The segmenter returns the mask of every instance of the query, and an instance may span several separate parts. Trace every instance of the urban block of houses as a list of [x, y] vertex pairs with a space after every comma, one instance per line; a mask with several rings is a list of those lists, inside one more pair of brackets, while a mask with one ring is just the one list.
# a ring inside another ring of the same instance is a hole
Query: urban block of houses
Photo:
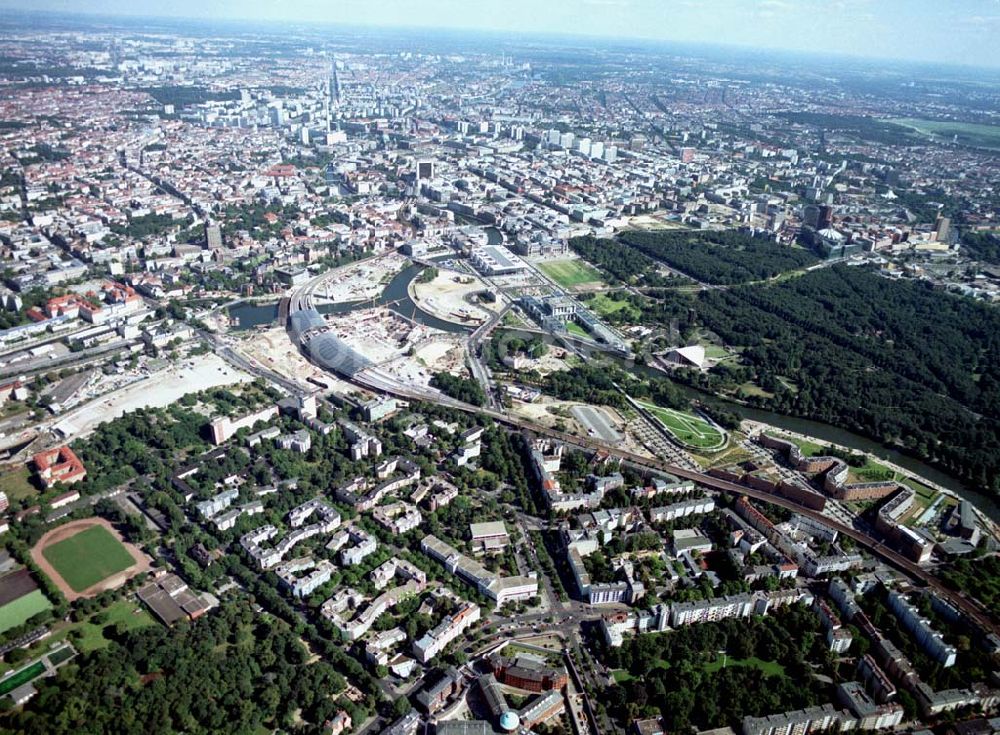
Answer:
[[421, 541], [421, 550], [426, 554], [440, 563], [450, 572], [455, 574], [461, 579], [476, 588], [480, 593], [489, 598], [495, 600], [498, 608], [508, 603], [529, 599], [536, 596], [538, 592], [538, 584], [537, 575], [503, 577], [487, 569], [478, 562], [466, 556], [451, 546], [432, 535], [427, 535]]

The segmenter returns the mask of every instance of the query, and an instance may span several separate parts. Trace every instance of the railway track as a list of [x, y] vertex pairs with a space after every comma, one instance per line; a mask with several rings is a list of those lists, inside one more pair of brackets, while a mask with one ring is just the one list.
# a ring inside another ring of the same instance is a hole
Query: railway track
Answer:
[[512, 428], [551, 438], [571, 446], [605, 453], [639, 468], [673, 475], [710, 489], [765, 502], [792, 510], [802, 515], [819, 521], [851, 539], [874, 555], [905, 573], [953, 604], [984, 630], [1000, 635], [1000, 628], [991, 614], [975, 601], [962, 593], [957, 593], [928, 571], [883, 542], [863, 532], [786, 498], [720, 479], [701, 472], [642, 456], [588, 437], [576, 436], [494, 410], [470, 405], [447, 397], [392, 384], [384, 380], [366, 381], [363, 376], [353, 381], [363, 387], [393, 394], [402, 398], [440, 403], [464, 412], [484, 416]]

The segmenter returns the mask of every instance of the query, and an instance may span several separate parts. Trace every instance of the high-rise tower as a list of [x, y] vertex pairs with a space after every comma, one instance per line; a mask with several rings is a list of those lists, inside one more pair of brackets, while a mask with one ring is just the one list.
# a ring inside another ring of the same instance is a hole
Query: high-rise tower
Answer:
[[342, 91], [335, 62], [332, 66], [332, 70], [330, 84], [330, 94], [332, 101], [339, 105], [342, 100]]

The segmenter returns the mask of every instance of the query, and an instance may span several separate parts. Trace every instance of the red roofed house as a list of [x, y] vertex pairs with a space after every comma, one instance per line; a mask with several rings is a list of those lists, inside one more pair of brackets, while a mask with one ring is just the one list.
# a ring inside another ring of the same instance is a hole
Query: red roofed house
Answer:
[[64, 316], [72, 318], [81, 316], [81, 310], [86, 312], [91, 316], [95, 311], [99, 311], [100, 307], [90, 303], [83, 297], [74, 293], [66, 295], [50, 298], [45, 305], [45, 313], [50, 318]]
[[33, 462], [43, 485], [46, 489], [57, 483], [68, 484], [74, 483], [84, 479], [87, 474], [86, 468], [73, 451], [68, 445], [36, 454], [33, 458]]
[[269, 169], [265, 174], [265, 176], [277, 178], [285, 178], [294, 176], [296, 172], [296, 167], [292, 164], [278, 164]]
[[81, 298], [74, 294], [67, 295], [50, 298], [47, 302], [45, 308], [45, 312], [49, 318], [64, 316], [74, 317], [78, 316]]
[[141, 297], [138, 295], [133, 287], [113, 281], [105, 282], [103, 287], [105, 300], [109, 303], [124, 303], [141, 302]]
[[16, 400], [23, 400], [27, 398], [29, 394], [27, 387], [19, 380], [17, 380], [0, 385], [0, 407], [8, 400], [12, 398]]

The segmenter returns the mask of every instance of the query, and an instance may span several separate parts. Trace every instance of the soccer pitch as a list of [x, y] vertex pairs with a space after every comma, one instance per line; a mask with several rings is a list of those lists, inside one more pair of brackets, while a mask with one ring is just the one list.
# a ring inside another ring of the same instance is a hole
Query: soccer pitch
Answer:
[[570, 288], [580, 285], [598, 283], [602, 281], [600, 273], [594, 268], [583, 261], [570, 259], [568, 260], [559, 260], [536, 263], [537, 267], [547, 276], [564, 288]]
[[137, 562], [126, 549], [104, 526], [92, 526], [84, 530], [44, 548], [41, 553], [67, 584], [76, 592], [81, 592], [117, 573], [124, 571]]
[[694, 415], [642, 402], [638, 404], [655, 417], [661, 424], [677, 441], [686, 446], [693, 449], [714, 451], [723, 448], [726, 443], [726, 435], [703, 419]]
[[25, 622], [33, 616], [52, 607], [49, 601], [39, 589], [35, 590], [0, 607], [0, 632], [6, 631]]

